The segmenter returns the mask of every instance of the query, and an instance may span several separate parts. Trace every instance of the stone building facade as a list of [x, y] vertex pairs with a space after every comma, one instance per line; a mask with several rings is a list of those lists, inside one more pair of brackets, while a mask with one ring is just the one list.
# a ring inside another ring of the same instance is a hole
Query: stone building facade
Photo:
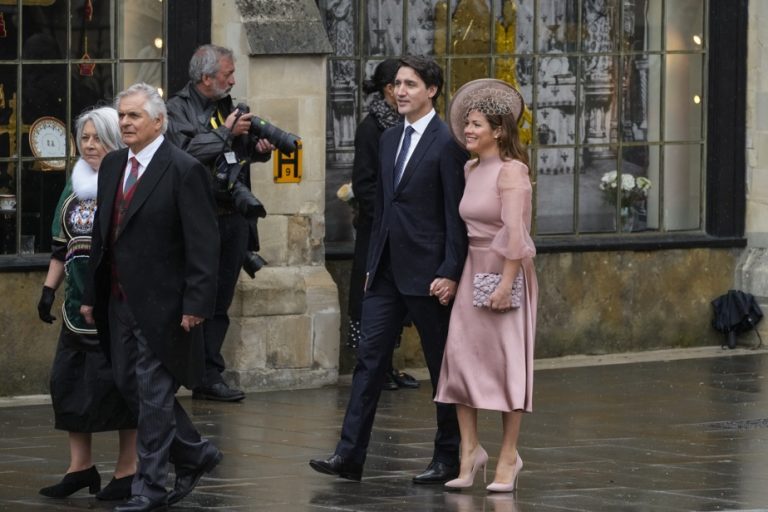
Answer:
[[[762, 50], [768, 43], [768, 34], [762, 29], [768, 21], [768, 6], [763, 1], [749, 1], [749, 17], [746, 96], [746, 227], [747, 248], [740, 254], [733, 285], [736, 289], [742, 289], [755, 295], [764, 312], [768, 312], [768, 82], [768, 58]], [[768, 322], [764, 322], [758, 326], [762, 336], [768, 335]]]
[[[541, 289], [537, 357], [629, 351], [717, 344], [721, 336], [710, 328], [712, 298], [734, 287], [755, 293], [768, 310], [768, 143], [767, 59], [760, 50], [768, 41], [762, 28], [768, 9], [761, 0], [709, 0], [709, 48], [705, 188], [702, 198], [703, 226], [697, 233], [674, 234], [634, 233], [630, 236], [560, 236], [536, 237], [539, 253], [536, 262]], [[328, 87], [336, 34], [323, 30], [323, 4], [309, 0], [170, 0], [183, 3], [186, 10], [207, 9], [211, 42], [234, 48], [238, 79], [233, 95], [249, 104], [253, 111], [303, 138], [303, 175], [300, 183], [274, 183], [272, 163], [252, 165], [253, 189], [270, 214], [260, 222], [261, 254], [269, 263], [253, 280], [243, 273], [231, 311], [232, 324], [225, 346], [229, 381], [248, 390], [311, 387], [335, 382], [339, 373], [351, 370], [352, 355], [344, 346], [350, 251], [327, 240], [328, 211], [339, 206], [330, 202], [328, 189], [346, 178], [342, 157], [328, 167], [329, 126], [338, 125], [339, 141], [349, 136], [349, 119], [328, 110], [329, 98], [360, 109], [348, 87]], [[0, 345], [0, 396], [46, 393], [49, 370], [59, 326], [40, 323], [35, 308], [47, 262], [47, 254], [0, 254]], [[397, 355], [397, 367], [423, 366], [415, 332], [409, 330]], [[183, 58], [168, 56], [169, 84], [186, 65]], [[378, 0], [353, 1], [359, 14]], [[349, 16], [343, 2], [331, 2], [339, 17]], [[760, 328], [768, 336], [767, 321]], [[0, 57], [0, 65], [13, 63]]]
[[247, 390], [293, 387], [313, 387], [336, 382], [338, 363], [339, 310], [336, 286], [324, 266], [324, 197], [321, 193], [325, 182], [325, 90], [315, 85], [324, 82], [329, 45], [315, 6], [310, 0], [233, 2], [218, 0], [212, 4], [212, 41], [233, 49], [235, 53], [237, 80], [233, 96], [245, 100], [253, 112], [302, 138], [303, 164], [301, 181], [297, 183], [274, 183], [273, 162], [252, 165], [252, 189], [265, 205], [269, 215], [259, 223], [261, 254], [269, 263], [251, 281], [243, 272], [230, 313], [232, 321], [223, 352], [228, 364], [226, 376], [237, 386]]
[[[252, 190], [265, 206], [269, 216], [259, 222], [260, 255], [269, 262], [252, 280], [243, 272], [230, 313], [231, 325], [222, 351], [228, 366], [225, 376], [232, 384], [247, 390], [311, 387], [334, 383], [338, 377], [339, 339], [339, 304], [336, 286], [324, 265], [325, 87], [326, 61], [330, 48], [316, 5], [311, 0], [243, 1], [215, 0], [209, 3], [210, 41], [233, 49], [236, 63], [236, 85], [231, 95], [249, 105], [253, 113], [302, 138], [302, 175], [299, 183], [275, 183], [273, 161], [251, 166]], [[6, 266], [0, 274], [0, 294], [5, 297], [0, 315], [0, 342], [5, 347], [0, 353], [0, 396], [47, 393], [49, 371], [60, 325], [39, 322], [35, 307], [48, 263], [46, 253], [25, 257], [6, 257]], [[190, 10], [206, 2], [178, 2], [181, 7]], [[185, 62], [176, 62], [175, 69], [186, 74]]]

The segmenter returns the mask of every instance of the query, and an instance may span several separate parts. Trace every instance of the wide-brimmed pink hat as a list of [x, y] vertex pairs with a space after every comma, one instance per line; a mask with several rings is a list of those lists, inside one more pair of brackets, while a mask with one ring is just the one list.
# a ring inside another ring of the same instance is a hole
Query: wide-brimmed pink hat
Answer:
[[466, 142], [464, 136], [464, 127], [467, 114], [470, 110], [476, 110], [485, 114], [500, 115], [512, 114], [518, 122], [524, 107], [524, 101], [520, 93], [512, 85], [502, 80], [485, 78], [471, 81], [460, 87], [453, 96], [449, 109], [449, 126], [452, 134], [462, 147], [466, 147]]

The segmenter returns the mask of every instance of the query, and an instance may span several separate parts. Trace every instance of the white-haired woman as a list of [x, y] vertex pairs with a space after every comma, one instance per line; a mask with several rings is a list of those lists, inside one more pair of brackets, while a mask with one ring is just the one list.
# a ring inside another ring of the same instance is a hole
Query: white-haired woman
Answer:
[[[115, 386], [110, 365], [100, 348], [95, 328], [85, 323], [79, 311], [87, 269], [94, 215], [96, 208], [97, 176], [102, 159], [108, 152], [124, 146], [120, 137], [117, 112], [111, 106], [88, 110], [78, 118], [76, 124], [77, 144], [80, 155], [58, 203], [53, 224], [53, 251], [37, 311], [42, 321], [52, 323], [55, 319], [51, 312], [56, 289], [65, 281], [66, 289], [61, 313], [63, 320], [51, 374], [50, 388], [55, 418], [55, 428], [69, 432], [70, 464], [60, 483], [40, 489], [40, 494], [59, 499], [87, 487], [90, 493], [103, 500], [116, 500], [130, 497], [132, 480], [136, 470], [136, 420]], [[119, 430], [119, 453], [112, 480], [101, 490], [101, 478], [93, 462], [91, 452], [92, 432]]]

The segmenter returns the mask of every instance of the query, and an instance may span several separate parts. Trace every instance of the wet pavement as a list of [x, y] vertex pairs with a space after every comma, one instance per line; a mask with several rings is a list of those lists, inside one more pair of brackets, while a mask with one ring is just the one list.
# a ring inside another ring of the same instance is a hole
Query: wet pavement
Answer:
[[[663, 511], [768, 510], [768, 395], [764, 391], [768, 354], [737, 350], [703, 358], [536, 370], [533, 414], [524, 417], [519, 451], [525, 463], [516, 495], [487, 495], [480, 475], [471, 491], [445, 493], [440, 486], [415, 486], [409, 480], [429, 463], [434, 432], [433, 412], [426, 383], [418, 390], [383, 392], [362, 484], [340, 480], [311, 471], [307, 459], [329, 455], [335, 445], [349, 389], [343, 385], [316, 390], [251, 393], [241, 405], [181, 400], [204, 435], [211, 437], [224, 453], [223, 463], [203, 479], [195, 492], [171, 510], [186, 511], [420, 511], [442, 512], [605, 511]], [[50, 404], [0, 407], [0, 510], [17, 511], [111, 510], [115, 503], [98, 502], [84, 491], [62, 501], [38, 496], [37, 489], [57, 482], [69, 462], [65, 434], [53, 430]], [[488, 476], [490, 482], [501, 438], [499, 413], [480, 412], [480, 438], [491, 457]], [[94, 456], [104, 484], [110, 479], [117, 445], [115, 433], [101, 433], [94, 437]]]

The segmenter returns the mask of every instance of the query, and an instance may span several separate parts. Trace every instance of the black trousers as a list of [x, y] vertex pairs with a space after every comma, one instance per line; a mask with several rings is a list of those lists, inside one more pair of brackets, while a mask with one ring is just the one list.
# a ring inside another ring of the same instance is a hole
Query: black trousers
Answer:
[[138, 468], [132, 484], [132, 494], [146, 496], [153, 500], [163, 500], [167, 494], [165, 486], [170, 462], [177, 470], [196, 468], [204, 464], [218, 451], [208, 440], [202, 438], [175, 397], [179, 385], [154, 354], [140, 330], [127, 302], [111, 298], [109, 306], [110, 344], [112, 364], [116, 384], [131, 409], [138, 417], [137, 449], [138, 459]]
[[[403, 320], [409, 314], [418, 331], [430, 376], [433, 398], [437, 386], [447, 334], [450, 308], [440, 305], [436, 298], [429, 296], [409, 296], [401, 294], [396, 287], [389, 262], [383, 260], [375, 281], [363, 299], [362, 318], [362, 340], [357, 352], [357, 362], [354, 372], [350, 397], [342, 428], [341, 437], [335, 452], [351, 462], [364, 463], [385, 373], [390, 365], [396, 339], [402, 327]], [[460, 437], [455, 407], [447, 404], [436, 404], [437, 431], [434, 442], [433, 460], [450, 464], [458, 463]]]
[[360, 321], [362, 314], [362, 308], [368, 248], [370, 244], [371, 230], [372, 228], [370, 224], [365, 224], [357, 227], [354, 248], [353, 262], [350, 277], [350, 282], [348, 308], [348, 314], [349, 318], [356, 321]]
[[228, 311], [233, 299], [237, 283], [248, 246], [248, 225], [246, 219], [238, 213], [218, 215], [220, 255], [218, 273], [218, 283], [214, 316], [203, 323], [206, 360], [205, 367], [204, 385], [211, 385], [224, 381], [221, 375], [225, 368], [225, 362], [221, 354], [221, 350], [230, 322]]

